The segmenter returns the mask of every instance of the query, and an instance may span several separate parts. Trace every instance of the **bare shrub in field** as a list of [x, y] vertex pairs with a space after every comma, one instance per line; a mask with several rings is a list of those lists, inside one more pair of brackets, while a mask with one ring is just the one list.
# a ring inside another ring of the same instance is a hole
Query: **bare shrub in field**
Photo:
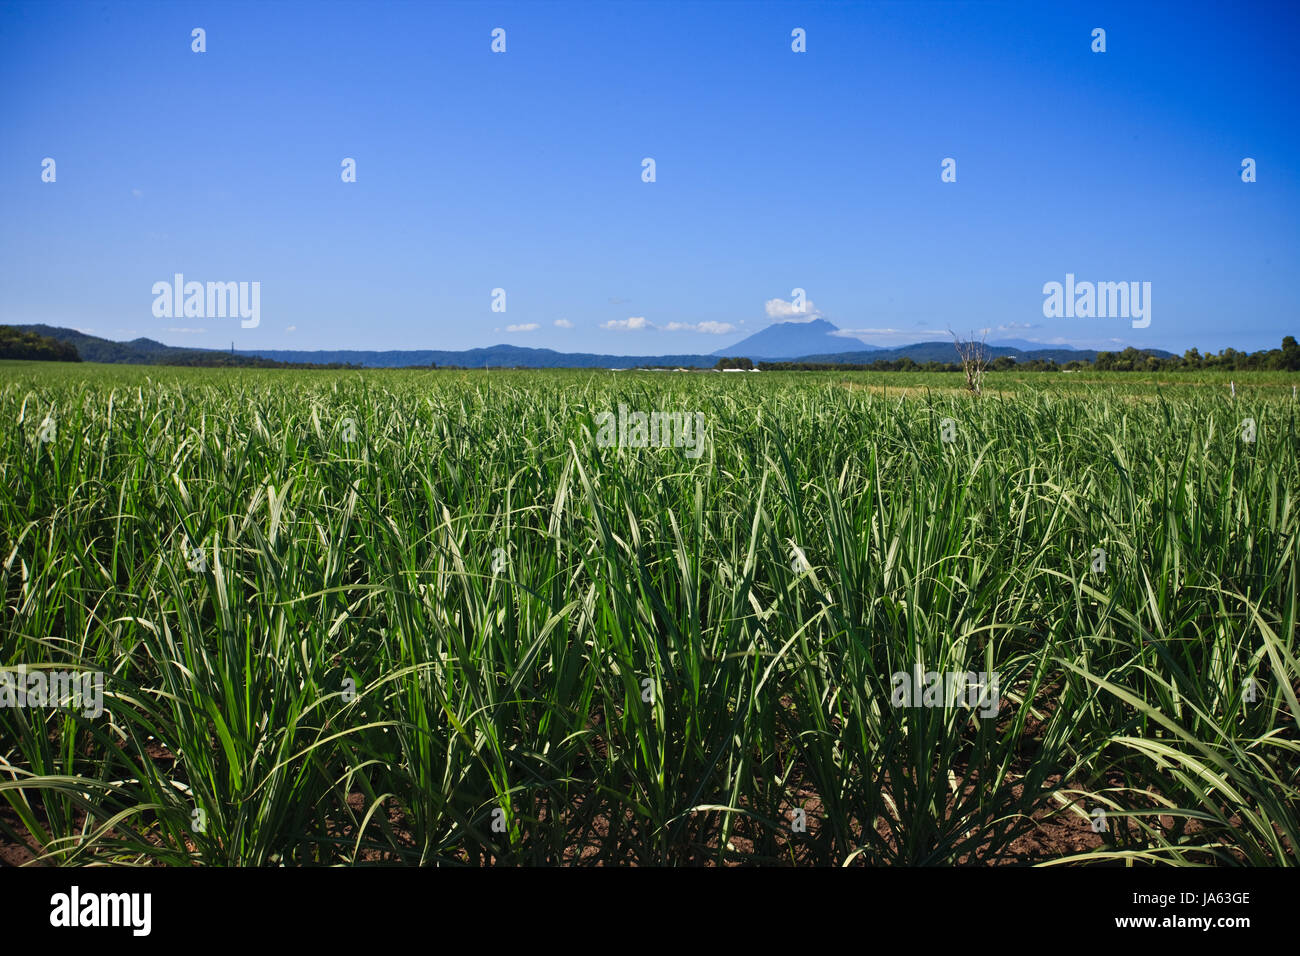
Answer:
[[989, 363], [989, 355], [983, 335], [977, 343], [973, 338], [963, 343], [950, 328], [949, 331], [954, 339], [956, 349], [959, 355], [965, 376], [967, 389], [977, 396], [981, 394], [983, 379]]

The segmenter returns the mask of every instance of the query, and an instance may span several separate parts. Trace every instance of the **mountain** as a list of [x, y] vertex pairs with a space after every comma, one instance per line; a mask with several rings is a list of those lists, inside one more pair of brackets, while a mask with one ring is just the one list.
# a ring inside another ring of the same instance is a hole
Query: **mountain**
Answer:
[[370, 367], [443, 366], [453, 365], [468, 368], [517, 367], [536, 368], [628, 368], [647, 365], [657, 366], [712, 367], [718, 360], [713, 356], [701, 354], [646, 355], [636, 356], [590, 353], [569, 353], [546, 349], [499, 344], [490, 347], [456, 351], [434, 350], [405, 350], [371, 351], [341, 350], [328, 351], [262, 350], [236, 351], [237, 355], [257, 356], [284, 362], [349, 363]]
[[[869, 364], [876, 361], [896, 361], [905, 357], [919, 364], [930, 362], [954, 363], [959, 361], [953, 341], [933, 341], [914, 344], [891, 349], [875, 349], [870, 351], [842, 352], [804, 356], [798, 360], [810, 363]], [[1008, 356], [1019, 362], [1039, 360], [1064, 364], [1070, 361], [1094, 361], [1099, 350], [1044, 346], [1038, 343], [1025, 343], [1034, 347], [1028, 350], [1002, 345], [985, 345], [985, 351], [990, 359]], [[1170, 358], [1173, 353], [1157, 349], [1144, 349], [1144, 351], [1159, 358]]]
[[71, 346], [82, 361], [113, 364], [262, 367], [275, 367], [278, 363], [251, 353], [233, 353], [228, 351], [170, 346], [144, 337], [137, 338], [128, 342], [118, 342], [83, 333], [77, 330], [39, 324], [14, 327], [22, 331], [32, 333]]
[[[452, 365], [470, 368], [501, 367], [552, 368], [630, 368], [642, 366], [712, 368], [719, 357], [749, 357], [755, 361], [799, 361], [840, 364], [869, 364], [878, 360], [895, 361], [906, 356], [921, 365], [927, 362], [957, 363], [959, 359], [953, 343], [940, 341], [920, 343], [890, 349], [867, 347], [860, 350], [797, 354], [786, 360], [741, 349], [742, 342], [711, 355], [689, 354], [632, 356], [590, 353], [568, 353], [551, 350], [505, 345], [459, 351], [414, 350], [378, 351], [339, 350], [335, 351], [261, 350], [235, 353], [241, 355], [253, 355], [286, 363], [349, 363], [367, 367], [440, 366]], [[1096, 351], [1038, 347], [1029, 353], [1015, 348], [986, 346], [990, 358], [1007, 355], [1022, 361], [1049, 358], [1061, 364], [1074, 359], [1092, 361]], [[838, 349], [857, 340], [831, 337], [832, 347]]]
[[681, 354], [650, 356], [636, 356], [582, 353], [566, 353], [504, 344], [462, 351], [430, 350], [239, 350], [231, 351], [169, 346], [144, 337], [127, 342], [116, 342], [70, 329], [40, 325], [14, 326], [14, 328], [72, 345], [83, 361], [113, 364], [230, 365], [265, 366], [284, 364], [355, 365], [369, 367], [443, 366], [454, 365], [470, 368], [510, 367], [547, 368], [628, 368], [644, 365], [712, 368], [717, 359], [706, 354]]
[[[908, 358], [920, 365], [929, 362], [954, 363], [959, 360], [952, 341], [925, 342], [889, 349], [866, 346], [843, 352], [844, 346], [857, 341], [829, 334], [837, 328], [823, 319], [808, 323], [780, 323], [715, 354], [625, 355], [562, 352], [503, 344], [461, 351], [435, 350], [337, 350], [315, 351], [273, 349], [229, 351], [168, 346], [145, 337], [119, 343], [69, 329], [41, 325], [19, 326], [14, 328], [72, 345], [83, 361], [117, 364], [147, 364], [272, 367], [283, 364], [368, 367], [455, 366], [470, 368], [520, 367], [529, 368], [633, 368], [638, 366], [712, 368], [720, 357], [747, 356], [755, 360], [783, 361], [761, 353], [776, 344], [794, 348], [802, 336], [826, 351], [800, 352], [787, 359], [823, 364], [864, 364]], [[1028, 351], [1002, 345], [986, 347], [991, 358], [1007, 355], [1019, 361], [1050, 359], [1060, 364], [1073, 360], [1093, 361], [1098, 352], [1060, 347], [1037, 347]], [[1172, 353], [1153, 349], [1145, 350], [1159, 357], [1170, 357]], [[757, 339], [759, 351], [745, 347]]]
[[138, 338], [130, 342], [117, 342], [90, 335], [71, 329], [38, 324], [17, 327], [39, 335], [72, 345], [77, 351], [83, 361], [117, 364], [156, 364], [159, 358], [170, 352], [181, 352], [190, 350], [171, 347], [147, 338]]
[[[894, 361], [907, 357], [919, 364], [930, 362], [955, 363], [960, 361], [954, 343], [950, 341], [930, 341], [889, 349], [878, 349], [869, 351], [843, 352], [804, 356], [799, 360], [811, 363], [866, 364], [879, 360]], [[1044, 360], [1051, 359], [1060, 364], [1073, 360], [1090, 361], [1096, 356], [1096, 351], [1065, 348], [1047, 348], [1037, 347], [1030, 352], [1011, 347], [986, 345], [985, 350], [990, 359], [1008, 355], [1018, 361]]]
[[[1024, 351], [1029, 351], [1056, 348], [1073, 348], [1068, 346], [1058, 346], [1021, 339], [1008, 338], [987, 341], [987, 345], [992, 346], [1015, 348]], [[1123, 346], [1117, 346], [1114, 350], [1121, 350]]]
[[838, 327], [822, 318], [807, 322], [786, 322], [773, 324], [733, 345], [715, 351], [712, 355], [716, 357], [748, 357], [752, 359], [789, 360], [811, 354], [840, 352], [850, 348], [855, 351], [871, 351], [876, 349], [856, 338], [833, 334], [839, 331]]

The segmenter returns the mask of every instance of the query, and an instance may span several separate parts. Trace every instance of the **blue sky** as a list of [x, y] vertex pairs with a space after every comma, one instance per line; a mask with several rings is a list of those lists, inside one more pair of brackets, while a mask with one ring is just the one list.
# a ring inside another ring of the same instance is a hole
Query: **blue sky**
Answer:
[[[73, 3], [0, 4], [0, 323], [70, 325], [116, 340], [142, 335], [174, 344], [242, 348], [469, 348], [503, 342], [564, 350], [640, 354], [715, 351], [780, 319], [796, 287], [817, 315], [884, 347], [988, 328], [988, 337], [1093, 346], [1265, 349], [1300, 331], [1295, 284], [1300, 268], [1297, 3], [464, 3]], [[152, 286], [179, 273], [193, 281], [260, 281], [260, 325], [243, 329], [238, 318], [155, 318]], [[1044, 282], [1077, 280], [1151, 282], [1151, 325], [1136, 330], [1126, 318], [1044, 318]], [[1257, 161], [1257, 182], [1241, 182], [1242, 158]], [[357, 182], [341, 182], [343, 158], [357, 160]], [[957, 182], [940, 182], [941, 162], [956, 159]], [[191, 51], [193, 27], [206, 30], [206, 53]], [[805, 29], [807, 53], [792, 52], [792, 29]], [[1106, 53], [1091, 52], [1095, 27], [1106, 29]], [[656, 182], [641, 181], [644, 157], [656, 160]], [[506, 53], [490, 50], [496, 27], [506, 29]], [[43, 158], [56, 160], [56, 182], [42, 182]], [[505, 313], [491, 311], [494, 288], [506, 289]]]

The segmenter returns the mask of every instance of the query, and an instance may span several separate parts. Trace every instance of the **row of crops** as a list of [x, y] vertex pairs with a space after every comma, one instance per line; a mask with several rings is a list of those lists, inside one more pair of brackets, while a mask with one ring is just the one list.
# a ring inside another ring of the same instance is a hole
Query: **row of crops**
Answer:
[[[133, 369], [9, 364], [0, 383], [0, 664], [10, 676], [0, 695], [0, 842], [27, 861], [67, 864], [618, 863], [956, 864], [1093, 862], [1294, 864], [1300, 812], [1297, 532], [1300, 528], [1300, 444], [1290, 378], [1237, 376], [1233, 393], [1208, 379], [1163, 388], [1104, 377], [1060, 387], [992, 375], [976, 401], [945, 379], [862, 374], [707, 375], [587, 372], [331, 372]], [[600, 416], [622, 406], [640, 412], [703, 413], [703, 450], [596, 442]], [[102, 708], [17, 701], [15, 688], [35, 675], [95, 674]], [[949, 675], [981, 675], [996, 695], [956, 699]], [[1074, 836], [1071, 850], [1031, 848], [1044, 830]], [[900, 674], [916, 692], [900, 703]]]

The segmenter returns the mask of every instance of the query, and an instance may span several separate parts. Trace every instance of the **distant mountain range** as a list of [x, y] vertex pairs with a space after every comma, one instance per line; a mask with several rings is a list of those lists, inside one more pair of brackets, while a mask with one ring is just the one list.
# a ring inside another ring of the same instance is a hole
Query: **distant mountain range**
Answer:
[[16, 328], [70, 344], [75, 348], [83, 361], [113, 364], [166, 364], [170, 361], [192, 358], [213, 351], [209, 350], [169, 346], [151, 339], [141, 337], [127, 342], [118, 342], [87, 334], [74, 329], [35, 324]]
[[[907, 357], [920, 364], [933, 361], [948, 363], [959, 361], [953, 342], [923, 342], [895, 348], [878, 348], [835, 333], [839, 331], [832, 323], [820, 319], [809, 322], [777, 323], [731, 346], [706, 354], [626, 355], [563, 352], [504, 344], [461, 351], [435, 350], [289, 350], [269, 349], [224, 351], [170, 346], [144, 337], [120, 343], [70, 329], [39, 325], [17, 327], [73, 345], [84, 361], [120, 364], [210, 364], [219, 364], [256, 364], [259, 359], [288, 363], [349, 364], [365, 367], [456, 366], [468, 368], [511, 367], [542, 368], [629, 368], [641, 366], [712, 368], [720, 357], [747, 357], [755, 361], [803, 361], [831, 364], [866, 364], [881, 360], [894, 361]], [[989, 357], [1010, 356], [1018, 361], [1051, 360], [1061, 364], [1073, 360], [1092, 361], [1098, 352], [1060, 347], [1020, 348], [1010, 345], [987, 345]], [[1149, 353], [1166, 358], [1173, 353], [1150, 349]]]

